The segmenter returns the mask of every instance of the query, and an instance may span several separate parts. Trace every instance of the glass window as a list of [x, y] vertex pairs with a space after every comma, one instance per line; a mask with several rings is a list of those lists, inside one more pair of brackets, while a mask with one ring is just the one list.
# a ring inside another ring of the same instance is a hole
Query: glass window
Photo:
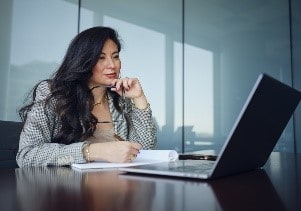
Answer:
[[[184, 129], [185, 151], [213, 149], [220, 150], [257, 78], [262, 71], [286, 83], [291, 84], [290, 48], [288, 2], [284, 0], [267, 2], [257, 1], [222, 1], [190, 0], [185, 2], [185, 19], [184, 78]], [[290, 122], [284, 132], [275, 150], [286, 151], [293, 151], [293, 133], [292, 122]]]
[[[100, 25], [111, 26], [119, 32], [123, 42], [122, 56], [122, 76], [139, 77], [152, 108], [154, 117], [158, 130], [158, 149], [174, 149], [178, 151], [209, 150], [219, 151], [225, 140], [249, 93], [259, 73], [265, 72], [290, 85], [294, 76], [294, 86], [300, 90], [300, 54], [299, 42], [300, 28], [299, 2], [295, 0], [291, 1], [292, 7], [293, 67], [294, 75], [291, 74], [289, 13], [289, 4], [287, 0], [281, 0], [268, 2], [256, 1], [228, 1], [184, 0], [124, 1], [94, 0], [81, 0], [80, 17], [78, 14], [78, 0], [54, 0], [50, 1], [30, 0], [2, 0], [0, 8], [0, 42], [1, 46], [0, 53], [0, 120], [19, 120], [17, 111], [26, 95], [37, 82], [49, 77], [56, 69], [62, 60], [69, 42], [76, 35], [79, 17], [80, 31], [93, 26]], [[294, 151], [293, 121], [291, 120], [282, 135], [275, 149], [277, 151]], [[301, 151], [301, 135], [298, 129], [296, 133], [297, 151]], [[296, 129], [300, 124], [300, 105], [296, 112]]]
[[[292, 14], [292, 36], [293, 50], [292, 48], [293, 58], [292, 57], [293, 64], [294, 84], [295, 88], [301, 91], [301, 12], [300, 14], [301, 8], [301, 1], [296, 0], [292, 0], [291, 2]], [[301, 129], [300, 131], [301, 125], [301, 103], [299, 103], [299, 105], [296, 110], [295, 115], [295, 122], [296, 144], [296, 152], [301, 153]]]
[[68, 44], [77, 32], [77, 22], [78, 6], [74, 4], [61, 0], [46, 1], [32, 0], [25, 1], [21, 0], [1, 2], [1, 20], [4, 18], [5, 22], [1, 21], [1, 28], [6, 29], [0, 40], [1, 46], [5, 47], [0, 49], [4, 59], [0, 61], [1, 71], [1, 76], [0, 80], [1, 88], [0, 93], [1, 99], [0, 114], [0, 119], [9, 120], [19, 120], [16, 110], [21, 106], [25, 96], [33, 87], [39, 81], [48, 78], [55, 70], [58, 65], [62, 60]]

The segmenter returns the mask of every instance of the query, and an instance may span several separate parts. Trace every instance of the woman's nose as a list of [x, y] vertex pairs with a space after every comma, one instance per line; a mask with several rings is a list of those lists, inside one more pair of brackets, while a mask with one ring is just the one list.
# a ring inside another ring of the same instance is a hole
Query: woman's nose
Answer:
[[107, 67], [110, 68], [114, 68], [115, 66], [115, 64], [112, 58], [108, 58], [106, 62]]

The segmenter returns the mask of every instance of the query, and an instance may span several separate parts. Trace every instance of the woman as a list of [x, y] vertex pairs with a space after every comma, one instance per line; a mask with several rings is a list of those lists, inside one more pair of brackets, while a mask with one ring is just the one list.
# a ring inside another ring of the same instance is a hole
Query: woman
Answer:
[[25, 123], [20, 137], [19, 150], [16, 158], [19, 166], [71, 165], [73, 163], [81, 163], [99, 160], [111, 162], [130, 162], [135, 159], [140, 149], [154, 149], [156, 145], [156, 129], [152, 120], [152, 113], [138, 78], [119, 78], [121, 66], [119, 55], [121, 47], [117, 32], [107, 27], [93, 27], [82, 32], [76, 36], [70, 44], [62, 63], [52, 78], [41, 82], [34, 89], [32, 102], [19, 110], [21, 118]]

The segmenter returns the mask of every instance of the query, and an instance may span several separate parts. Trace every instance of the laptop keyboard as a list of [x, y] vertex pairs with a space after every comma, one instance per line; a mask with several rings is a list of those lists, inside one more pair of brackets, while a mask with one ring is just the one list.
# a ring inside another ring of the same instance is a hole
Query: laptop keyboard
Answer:
[[189, 161], [185, 160], [187, 161], [179, 161], [169, 165], [169, 170], [180, 172], [188, 173], [207, 174], [212, 170], [214, 163], [215, 162], [209, 161], [197, 161], [191, 160], [193, 161]]

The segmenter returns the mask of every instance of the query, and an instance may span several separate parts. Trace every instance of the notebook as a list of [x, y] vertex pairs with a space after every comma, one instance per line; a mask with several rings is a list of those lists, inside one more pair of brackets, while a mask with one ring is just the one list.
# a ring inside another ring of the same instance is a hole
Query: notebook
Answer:
[[178, 159], [178, 153], [174, 150], [140, 150], [139, 154], [138, 154], [136, 159], [134, 161], [126, 163], [118, 163], [103, 161], [97, 161], [85, 163], [75, 163], [71, 165], [72, 169], [80, 171], [91, 171], [91, 169], [100, 170], [100, 169], [104, 170], [108, 170], [117, 169], [121, 167], [125, 167], [141, 165], [150, 164], [161, 162], [167, 162], [174, 161]]
[[197, 160], [179, 160], [175, 162], [167, 162], [123, 168], [119, 169], [126, 172], [161, 175], [180, 177], [206, 179], [210, 179], [222, 177], [261, 168], [265, 164], [269, 157], [298, 104], [301, 98], [301, 92], [265, 74], [260, 74], [253, 87], [227, 138], [215, 161]]

